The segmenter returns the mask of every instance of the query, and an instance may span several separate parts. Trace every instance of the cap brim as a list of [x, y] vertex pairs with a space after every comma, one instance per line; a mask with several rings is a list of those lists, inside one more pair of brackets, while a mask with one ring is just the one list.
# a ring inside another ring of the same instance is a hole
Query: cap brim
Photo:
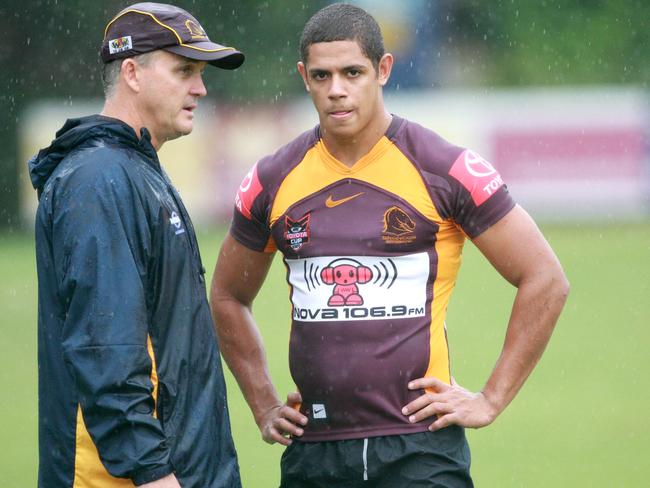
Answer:
[[215, 43], [209, 42], [200, 42], [190, 44], [169, 46], [162, 49], [194, 60], [205, 61], [214, 66], [224, 69], [232, 70], [241, 66], [245, 59], [244, 54], [230, 47], [225, 47]]

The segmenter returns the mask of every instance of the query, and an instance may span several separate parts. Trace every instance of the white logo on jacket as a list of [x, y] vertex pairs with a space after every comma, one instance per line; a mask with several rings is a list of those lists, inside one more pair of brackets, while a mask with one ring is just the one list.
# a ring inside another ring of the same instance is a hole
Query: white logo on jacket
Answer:
[[170, 224], [176, 228], [175, 234], [177, 235], [185, 232], [185, 229], [182, 228], [182, 222], [180, 218], [177, 213], [173, 211], [170, 218], [169, 219]]

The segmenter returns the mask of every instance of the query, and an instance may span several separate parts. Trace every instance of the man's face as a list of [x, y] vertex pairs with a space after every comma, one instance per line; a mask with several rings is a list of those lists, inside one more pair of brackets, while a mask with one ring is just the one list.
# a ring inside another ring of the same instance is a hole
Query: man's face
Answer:
[[165, 142], [190, 133], [193, 128], [194, 111], [197, 107], [198, 99], [206, 95], [207, 91], [202, 80], [202, 76], [206, 63], [189, 59], [163, 50], [155, 52], [149, 63], [139, 66], [140, 82], [140, 92], [138, 96], [138, 110], [144, 126], [150, 131], [154, 147], [158, 148]]
[[321, 128], [326, 135], [341, 138], [348, 138], [358, 136], [382, 116], [383, 108], [381, 88], [387, 83], [393, 58], [385, 54], [376, 70], [369, 58], [365, 56], [357, 42], [353, 40], [313, 43], [309, 48], [309, 54], [306, 64], [298, 63], [298, 69], [319, 115]]

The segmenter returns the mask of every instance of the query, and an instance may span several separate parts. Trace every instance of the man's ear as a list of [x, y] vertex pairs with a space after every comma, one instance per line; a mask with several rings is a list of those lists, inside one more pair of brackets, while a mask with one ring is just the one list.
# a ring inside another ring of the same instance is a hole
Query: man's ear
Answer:
[[392, 70], [394, 59], [391, 53], [385, 53], [380, 60], [378, 66], [378, 70], [377, 77], [380, 85], [385, 86], [389, 79]]
[[120, 72], [120, 76], [124, 81], [129, 88], [136, 93], [139, 93], [140, 89], [140, 67], [136, 61], [132, 58], [126, 58], [122, 63]]
[[308, 77], [305, 65], [301, 60], [297, 64], [297, 68], [302, 78], [307, 92], [311, 92], [308, 84]]

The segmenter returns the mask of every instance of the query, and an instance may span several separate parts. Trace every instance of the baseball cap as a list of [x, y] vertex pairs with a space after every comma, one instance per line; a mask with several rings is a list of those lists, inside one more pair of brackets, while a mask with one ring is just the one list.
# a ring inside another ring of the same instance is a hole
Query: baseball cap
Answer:
[[212, 42], [199, 22], [185, 10], [169, 4], [147, 2], [134, 4], [122, 10], [106, 26], [101, 51], [101, 58], [104, 63], [161, 49], [192, 59], [203, 61], [223, 69], [236, 69], [244, 62], [244, 54], [232, 47], [228, 47]]

